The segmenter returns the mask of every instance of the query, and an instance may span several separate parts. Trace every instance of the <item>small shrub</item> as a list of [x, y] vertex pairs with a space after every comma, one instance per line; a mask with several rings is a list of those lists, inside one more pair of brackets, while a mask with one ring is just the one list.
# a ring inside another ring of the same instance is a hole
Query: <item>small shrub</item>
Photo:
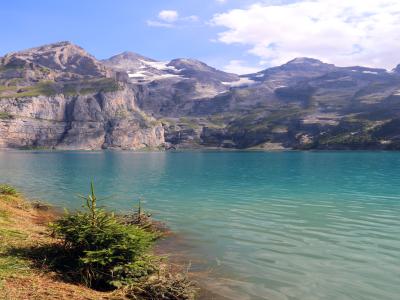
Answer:
[[4, 195], [15, 196], [18, 194], [17, 190], [13, 187], [7, 184], [1, 184], [0, 187], [0, 195]]
[[133, 225], [138, 227], [146, 231], [151, 232], [155, 234], [160, 237], [164, 234], [169, 231], [169, 230], [163, 222], [156, 221], [152, 218], [152, 214], [147, 212], [148, 211], [143, 210], [142, 204], [142, 200], [139, 198], [137, 209], [132, 212], [127, 214], [120, 217], [122, 223], [129, 225]]
[[51, 225], [55, 236], [61, 239], [64, 246], [64, 250], [70, 258], [70, 267], [79, 274], [81, 281], [90, 287], [105, 290], [135, 283], [148, 276], [157, 270], [152, 256], [147, 253], [156, 237], [154, 234], [144, 231], [136, 226], [123, 224], [114, 215], [97, 206], [97, 199], [92, 182], [90, 195], [82, 198], [85, 200], [84, 211], [79, 211], [73, 214], [68, 213], [62, 218]]
[[141, 285], [131, 286], [127, 293], [127, 297], [134, 300], [139, 299], [146, 299], [169, 300], [195, 300], [198, 290], [193, 282], [188, 279], [187, 275], [179, 273], [177, 274], [169, 274], [166, 276], [159, 277], [149, 281], [139, 284]]

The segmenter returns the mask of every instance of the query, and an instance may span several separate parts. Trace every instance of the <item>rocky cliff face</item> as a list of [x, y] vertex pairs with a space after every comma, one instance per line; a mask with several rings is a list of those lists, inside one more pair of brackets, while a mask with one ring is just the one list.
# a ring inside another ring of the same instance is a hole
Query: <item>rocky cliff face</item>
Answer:
[[164, 143], [164, 130], [160, 122], [146, 115], [137, 105], [137, 98], [133, 90], [115, 79], [115, 73], [99, 62], [80, 48], [69, 43], [62, 42], [17, 53], [8, 54], [1, 60], [0, 71], [0, 147], [31, 148], [80, 149], [89, 150], [111, 148], [129, 149], [152, 148], [162, 147]]
[[134, 94], [128, 89], [122, 89], [118, 91], [105, 93], [101, 92], [95, 94], [70, 96], [60, 95], [1, 99], [0, 104], [0, 110], [2, 114], [0, 121], [0, 147], [34, 148], [39, 147], [61, 149], [81, 149], [90, 150], [110, 148], [131, 149], [139, 149], [148, 147], [155, 148], [163, 146], [164, 142], [164, 130], [160, 123], [146, 115], [136, 107]]

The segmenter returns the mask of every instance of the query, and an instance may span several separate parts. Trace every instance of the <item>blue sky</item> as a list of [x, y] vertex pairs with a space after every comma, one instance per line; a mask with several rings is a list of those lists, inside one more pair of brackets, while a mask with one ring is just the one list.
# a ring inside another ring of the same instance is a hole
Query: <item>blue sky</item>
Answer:
[[[199, 59], [220, 67], [232, 60], [243, 58], [254, 62], [258, 59], [245, 53], [242, 45], [232, 46], [211, 41], [217, 37], [218, 29], [207, 24], [214, 14], [225, 11], [230, 8], [247, 6], [252, 1], [234, 1], [235, 3], [222, 3], [218, 1], [190, 0], [149, 0], [145, 1], [133, 0], [37, 0], [33, 1], [11, 0], [2, 2], [0, 10], [0, 33], [1, 37], [0, 54], [58, 41], [69, 40], [81, 46], [100, 59], [106, 58], [124, 51], [133, 51], [156, 59], [165, 60], [180, 57], [189, 57]], [[157, 21], [159, 12], [164, 10], [176, 10], [182, 18], [190, 16], [197, 16], [199, 21], [183, 21], [174, 28], [148, 26], [148, 21]]]
[[133, 51], [155, 59], [164, 60], [180, 57], [196, 58], [222, 69], [244, 73], [283, 63], [297, 56], [310, 56], [341, 65], [361, 64], [370, 66], [390, 68], [400, 62], [400, 30], [400, 5], [398, 0], [349, 0], [345, 1], [327, 0], [280, 0], [144, 0], [34, 0], [3, 0], [0, 9], [0, 33], [1, 37], [0, 54], [58, 41], [69, 40], [81, 46], [98, 58], [103, 59], [124, 51]]

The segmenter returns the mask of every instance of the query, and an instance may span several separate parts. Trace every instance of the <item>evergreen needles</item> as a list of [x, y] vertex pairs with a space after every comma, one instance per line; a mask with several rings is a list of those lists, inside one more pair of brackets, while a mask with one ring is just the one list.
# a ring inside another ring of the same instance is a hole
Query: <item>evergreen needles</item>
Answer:
[[109, 213], [103, 209], [97, 207], [97, 199], [92, 182], [90, 195], [82, 197], [85, 201], [84, 210], [72, 214], [68, 213], [51, 226], [56, 237], [62, 240], [64, 250], [71, 259], [71, 265], [80, 275], [81, 279], [87, 286], [100, 289], [109, 289], [137, 282], [156, 271], [156, 267], [152, 262], [152, 258], [147, 252], [157, 236], [134, 225], [124, 224], [118, 220], [113, 213]]

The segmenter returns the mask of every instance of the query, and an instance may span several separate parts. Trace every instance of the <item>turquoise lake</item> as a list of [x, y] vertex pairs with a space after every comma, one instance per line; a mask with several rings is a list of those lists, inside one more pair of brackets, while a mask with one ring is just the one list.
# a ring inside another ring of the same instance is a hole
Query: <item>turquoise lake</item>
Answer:
[[138, 197], [144, 198], [144, 205], [158, 219], [166, 222], [179, 236], [189, 260], [203, 262], [201, 267], [209, 273], [203, 283], [225, 299], [319, 299], [400, 300], [400, 153], [395, 152], [159, 152], [31, 152], [0, 151], [0, 181], [16, 185], [28, 198], [39, 199], [62, 207], [77, 208], [81, 203], [76, 194], [88, 194], [90, 181], [93, 177], [99, 198], [108, 197], [101, 204], [120, 212], [126, 211], [136, 205]]

